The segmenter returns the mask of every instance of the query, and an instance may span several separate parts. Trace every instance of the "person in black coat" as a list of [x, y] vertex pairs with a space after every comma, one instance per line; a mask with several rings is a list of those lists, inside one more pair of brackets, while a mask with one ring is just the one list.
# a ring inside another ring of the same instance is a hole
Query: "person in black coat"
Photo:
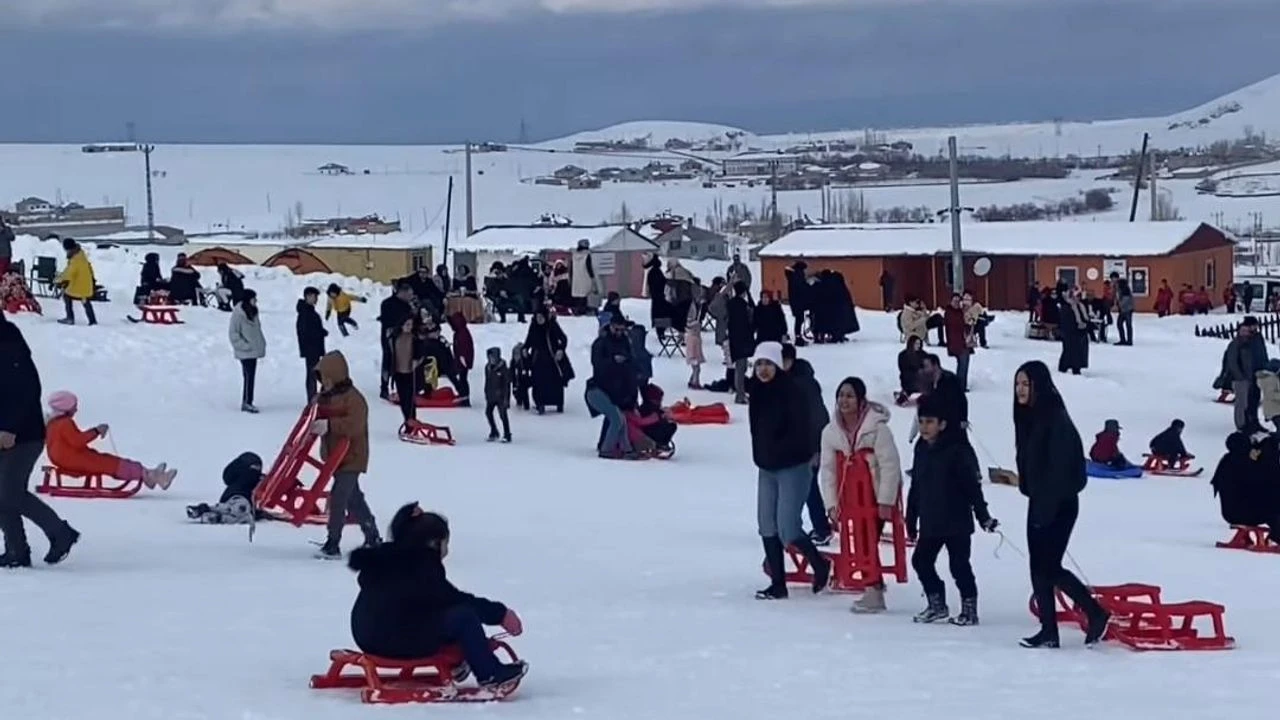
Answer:
[[910, 397], [921, 390], [921, 372], [927, 355], [923, 349], [923, 340], [917, 336], [912, 336], [907, 339], [906, 347], [899, 353], [897, 362], [899, 373], [900, 391], [896, 393], [898, 404], [905, 404]]
[[1169, 427], [1152, 438], [1149, 445], [1150, 454], [1172, 464], [1194, 457], [1187, 451], [1182, 438], [1182, 433], [1186, 424], [1180, 419], [1174, 419]]
[[798, 260], [791, 266], [785, 269], [787, 280], [787, 297], [793, 319], [793, 335], [796, 345], [801, 347], [805, 345], [803, 330], [805, 315], [811, 308], [811, 296], [812, 292], [807, 275], [807, 264], [802, 260]]
[[619, 315], [610, 317], [608, 326], [603, 329], [591, 346], [592, 376], [586, 384], [585, 397], [591, 417], [605, 416], [597, 447], [600, 457], [610, 459], [634, 457], [623, 413], [636, 407], [639, 387], [632, 357], [633, 346], [627, 335], [627, 319]]
[[190, 265], [187, 255], [179, 252], [174, 266], [171, 270], [169, 285], [170, 297], [175, 303], [195, 305], [202, 304], [200, 297], [201, 280], [199, 271]]
[[299, 351], [299, 356], [304, 360], [306, 396], [309, 403], [313, 400], [317, 392], [318, 378], [315, 369], [321, 357], [326, 354], [325, 343], [327, 331], [319, 314], [316, 309], [320, 293], [316, 287], [307, 287], [297, 305], [296, 333]]
[[566, 353], [568, 341], [565, 333], [545, 306], [535, 309], [524, 344], [524, 351], [529, 359], [532, 376], [532, 394], [534, 410], [540, 415], [545, 413], [547, 407], [553, 407], [559, 413], [564, 412], [564, 390], [572, 376]]
[[747, 404], [746, 389], [747, 371], [750, 357], [755, 350], [754, 329], [752, 317], [754, 309], [748, 296], [748, 288], [745, 282], [739, 281], [733, 284], [733, 296], [727, 301], [727, 324], [729, 351], [729, 358], [733, 365], [735, 398], [735, 404]]
[[1078, 494], [1086, 487], [1085, 456], [1081, 438], [1069, 415], [1048, 368], [1042, 361], [1032, 361], [1022, 365], [1015, 374], [1015, 396], [1013, 414], [1019, 490], [1028, 498], [1027, 537], [1031, 582], [1040, 614], [1041, 628], [1038, 633], [1021, 641], [1022, 646], [1032, 648], [1057, 648], [1059, 641], [1054, 588], [1061, 588], [1076, 605], [1084, 610], [1088, 619], [1085, 641], [1087, 645], [1097, 644], [1105, 633], [1109, 617], [1082, 581], [1061, 565], [1079, 512]]
[[646, 270], [645, 283], [651, 306], [650, 314], [651, 318], [651, 324], [660, 340], [664, 331], [659, 320], [672, 320], [672, 308], [666, 297], [667, 279], [663, 271], [659, 255], [655, 251], [643, 265]]
[[500, 626], [512, 635], [522, 634], [522, 623], [516, 614], [501, 603], [461, 591], [449, 582], [443, 563], [448, 554], [450, 533], [447, 520], [439, 514], [423, 512], [415, 502], [397, 510], [390, 527], [391, 542], [352, 551], [347, 565], [358, 574], [359, 592], [351, 611], [351, 631], [356, 644], [362, 652], [392, 659], [422, 659], [436, 654], [449, 644], [459, 646], [467, 665], [482, 686], [499, 686], [519, 680], [528, 670], [525, 662], [502, 664], [493, 653], [483, 626]]
[[923, 396], [933, 396], [935, 404], [943, 414], [943, 418], [953, 427], [967, 428], [969, 413], [967, 396], [956, 374], [941, 367], [939, 355], [928, 353], [923, 356], [917, 389]]
[[[405, 286], [409, 288], [411, 294], [405, 299], [415, 305], [415, 309], [427, 309], [432, 315], [439, 317], [443, 315], [445, 298], [444, 292], [436, 282], [429, 267], [421, 266], [413, 273], [397, 281], [396, 287]], [[401, 323], [396, 323], [396, 328]]]
[[29, 482], [36, 463], [44, 451], [45, 419], [43, 414], [41, 381], [29, 347], [19, 328], [8, 320], [4, 312], [0, 310], [0, 529], [4, 542], [4, 552], [0, 556], [0, 568], [31, 567], [31, 551], [23, 524], [24, 518], [33, 521], [48, 538], [51, 547], [44, 561], [51, 564], [63, 561], [80, 535], [29, 489]]
[[135, 296], [135, 305], [147, 304], [152, 293], [161, 290], [168, 290], [169, 286], [161, 271], [159, 254], [152, 252], [145, 255], [140, 274], [140, 281]]
[[414, 296], [414, 290], [409, 282], [403, 280], [397, 283], [393, 295], [383, 300], [380, 306], [378, 319], [380, 327], [381, 363], [380, 390], [380, 399], [389, 399], [388, 386], [393, 374], [393, 351], [391, 341], [406, 321], [414, 319], [416, 314], [411, 302]]
[[776, 301], [771, 292], [763, 291], [760, 297], [760, 302], [755, 306], [752, 318], [755, 330], [755, 341], [757, 345], [766, 342], [773, 342], [782, 343], [786, 339], [787, 331], [787, 324], [782, 305]]
[[236, 270], [224, 262], [219, 262], [216, 266], [219, 277], [219, 289], [217, 294], [219, 303], [219, 309], [229, 312], [242, 302], [245, 289], [242, 275]]
[[966, 626], [978, 624], [976, 580], [970, 563], [974, 517], [985, 531], [993, 532], [999, 523], [990, 516], [981, 486], [981, 476], [976, 455], [967, 441], [963, 427], [949, 425], [944, 416], [947, 410], [937, 397], [926, 397], [919, 405], [917, 412], [920, 439], [916, 443], [905, 517], [908, 537], [917, 542], [911, 561], [926, 594], [927, 607], [914, 618], [915, 622], [930, 623], [948, 619], [950, 613], [946, 601], [945, 588], [934, 567], [941, 550], [946, 549], [951, 573], [961, 596], [961, 613], [950, 620], [953, 624]]
[[264, 478], [262, 457], [252, 452], [244, 452], [225, 466], [222, 475], [225, 487], [216, 504], [201, 503], [187, 506], [186, 511], [188, 518], [205, 524], [241, 524], [253, 522], [255, 516], [264, 517], [255, 510], [253, 503], [253, 493]]
[[830, 542], [832, 530], [821, 495], [818, 479], [822, 432], [831, 418], [820, 383], [812, 366], [807, 360], [798, 358], [796, 344], [782, 344], [783, 368], [794, 380], [805, 396], [809, 414], [813, 453], [810, 491], [806, 503], [811, 529], [809, 536], [818, 545], [825, 545]]
[[1280, 486], [1275, 477], [1276, 456], [1273, 438], [1256, 445], [1246, 433], [1236, 431], [1226, 438], [1227, 453], [1220, 459], [1211, 481], [1214, 494], [1219, 499], [1221, 515], [1228, 524], [1243, 526], [1266, 526], [1269, 530], [1269, 540], [1272, 545], [1280, 545]]
[[804, 555], [813, 574], [813, 593], [824, 590], [830, 578], [831, 564], [817, 549], [812, 540], [803, 531], [801, 516], [811, 489], [815, 435], [821, 431], [811, 428], [813, 411], [804, 389], [795, 377], [784, 370], [785, 363], [782, 346], [777, 343], [764, 343], [757, 348], [748, 410], [753, 460], [758, 469], [757, 520], [771, 582], [768, 587], [757, 592], [756, 599], [780, 599], [788, 596], [783, 555], [785, 545], [794, 546]]

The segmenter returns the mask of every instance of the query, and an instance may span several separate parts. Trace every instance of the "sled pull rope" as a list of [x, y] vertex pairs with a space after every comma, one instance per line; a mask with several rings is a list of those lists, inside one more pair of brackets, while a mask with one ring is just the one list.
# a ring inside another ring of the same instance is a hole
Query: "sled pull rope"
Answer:
[[993, 557], [1000, 559], [999, 550], [1007, 544], [1013, 551], [1023, 558], [1027, 557], [1026, 553], [1018, 546], [1007, 538], [1006, 534], [1001, 530], [997, 529], [995, 534], [999, 535], [1000, 540], [997, 546], [993, 552]]

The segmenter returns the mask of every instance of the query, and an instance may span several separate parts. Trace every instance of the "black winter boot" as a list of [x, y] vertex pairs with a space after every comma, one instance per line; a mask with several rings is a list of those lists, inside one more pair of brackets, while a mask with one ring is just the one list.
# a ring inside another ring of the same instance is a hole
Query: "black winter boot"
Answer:
[[80, 540], [81, 534], [64, 521], [61, 529], [55, 536], [50, 538], [50, 549], [44, 558], [44, 562], [51, 565], [60, 563], [68, 556], [72, 548]]
[[979, 624], [979, 620], [977, 608], [977, 597], [961, 598], [961, 609], [960, 613], [949, 620], [951, 624], [959, 626], [975, 626]]
[[949, 612], [944, 595], [927, 595], [927, 607], [913, 617], [913, 622], [928, 624], [948, 619]]
[[788, 598], [788, 591], [785, 580], [784, 549], [781, 541], [777, 536], [761, 538], [765, 554], [765, 566], [771, 579], [770, 586], [757, 592], [755, 597], [762, 600], [783, 599]]
[[818, 551], [812, 540], [806, 534], [792, 543], [802, 553], [809, 565], [813, 576], [812, 590], [816, 595], [826, 589], [829, 583], [832, 568], [831, 563], [824, 554]]
[[1059, 640], [1056, 625], [1052, 628], [1043, 628], [1036, 634], [1030, 637], [1021, 639], [1019, 643], [1021, 647], [1032, 649], [1055, 649], [1059, 647]]

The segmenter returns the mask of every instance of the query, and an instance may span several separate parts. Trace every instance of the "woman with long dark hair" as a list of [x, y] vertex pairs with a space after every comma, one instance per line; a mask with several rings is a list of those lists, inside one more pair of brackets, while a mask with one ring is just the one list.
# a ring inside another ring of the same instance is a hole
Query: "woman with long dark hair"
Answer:
[[241, 299], [232, 313], [229, 329], [229, 338], [235, 357], [239, 360], [242, 370], [242, 398], [241, 411], [255, 415], [259, 411], [254, 403], [257, 365], [259, 360], [265, 357], [267, 344], [262, 330], [256, 292], [247, 288], [241, 294]]
[[1031, 580], [1042, 626], [1038, 633], [1021, 641], [1021, 646], [1029, 648], [1055, 648], [1060, 645], [1056, 615], [1055, 588], [1061, 588], [1073, 602], [1085, 611], [1088, 621], [1085, 643], [1092, 646], [1102, 639], [1110, 617], [1083, 582], [1061, 565], [1079, 512], [1078, 495], [1086, 485], [1083, 444], [1046, 365], [1038, 360], [1022, 364], [1015, 375], [1015, 394], [1013, 411], [1019, 489], [1028, 498], [1027, 537]]

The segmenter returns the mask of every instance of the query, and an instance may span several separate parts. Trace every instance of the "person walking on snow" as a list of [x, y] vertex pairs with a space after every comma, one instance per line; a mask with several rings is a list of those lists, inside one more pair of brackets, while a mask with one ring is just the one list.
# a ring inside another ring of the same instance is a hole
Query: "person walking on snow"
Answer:
[[753, 318], [753, 307], [749, 298], [747, 285], [740, 281], [733, 284], [732, 295], [727, 304], [727, 336], [728, 354], [732, 367], [734, 382], [735, 404], [747, 404], [746, 386], [749, 361], [756, 348]]
[[1061, 565], [1079, 513], [1079, 494], [1087, 484], [1082, 440], [1053, 381], [1048, 367], [1041, 361], [1031, 361], [1021, 366], [1015, 374], [1015, 395], [1013, 413], [1019, 491], [1028, 498], [1027, 519], [1027, 547], [1031, 581], [1042, 627], [1035, 635], [1022, 639], [1020, 643], [1025, 648], [1058, 648], [1059, 640], [1055, 588], [1059, 588], [1084, 612], [1087, 619], [1085, 643], [1092, 646], [1100, 641], [1105, 633], [1110, 617], [1082, 581]]
[[1135, 303], [1132, 291], [1128, 280], [1120, 277], [1116, 282], [1116, 305], [1118, 313], [1117, 328], [1120, 338], [1116, 345], [1125, 346], [1133, 346], [1133, 316], [1135, 309]]
[[95, 280], [92, 266], [82, 249], [75, 240], [69, 238], [62, 240], [67, 259], [67, 266], [54, 282], [62, 288], [66, 317], [58, 322], [65, 325], [75, 325], [74, 302], [82, 303], [88, 323], [92, 326], [97, 324], [96, 317], [92, 305], [92, 300], [95, 294]]
[[956, 359], [956, 368], [955, 375], [959, 380], [961, 389], [967, 392], [968, 388], [967, 384], [969, 367], [973, 343], [972, 328], [966, 321], [965, 312], [961, 305], [962, 297], [958, 294], [953, 294], [950, 303], [944, 310], [944, 322], [947, 353]]
[[323, 356], [317, 366], [321, 387], [317, 400], [317, 418], [309, 429], [309, 433], [320, 436], [320, 452], [322, 459], [327, 459], [344, 438], [349, 445], [333, 476], [328, 507], [327, 539], [316, 555], [323, 559], [337, 559], [341, 557], [340, 542], [347, 515], [354, 517], [363, 533], [365, 547], [373, 547], [381, 542], [374, 516], [359, 485], [360, 475], [367, 472], [369, 459], [368, 403], [351, 381], [347, 361], [341, 352], [333, 351]]
[[[856, 453], [863, 452], [870, 473], [877, 505], [877, 537], [882, 533], [884, 523], [893, 518], [902, 485], [901, 461], [889, 423], [890, 413], [885, 406], [868, 400], [864, 380], [850, 376], [841, 382], [836, 393], [836, 410], [821, 432], [820, 466], [818, 475], [822, 503], [832, 522], [840, 521], [840, 489], [839, 455], [850, 461]], [[882, 579], [868, 588], [850, 609], [856, 613], [876, 613], [885, 611], [885, 587]]]
[[587, 307], [593, 305], [592, 298], [597, 292], [596, 279], [596, 273], [593, 265], [589, 239], [580, 239], [572, 255], [571, 292], [574, 305], [574, 312], [584, 312]]
[[46, 428], [41, 406], [41, 380], [30, 350], [19, 328], [8, 320], [4, 312], [0, 310], [0, 530], [4, 543], [4, 552], [0, 556], [0, 569], [31, 567], [31, 552], [24, 526], [24, 519], [30, 519], [48, 538], [50, 548], [44, 559], [46, 563], [55, 564], [64, 560], [81, 535], [29, 489], [29, 482], [36, 464], [44, 449]]
[[920, 404], [917, 412], [920, 437], [914, 448], [912, 478], [907, 500], [906, 521], [908, 538], [917, 541], [911, 561], [926, 595], [927, 607], [912, 619], [918, 623], [931, 623], [946, 619], [950, 616], [943, 583], [934, 568], [941, 549], [946, 549], [951, 573], [961, 597], [961, 612], [949, 621], [954, 625], [969, 626], [978, 624], [976, 580], [970, 562], [974, 518], [985, 532], [995, 532], [999, 522], [990, 516], [982, 490], [978, 461], [962, 427], [949, 425], [943, 417], [944, 411], [932, 397]]
[[1236, 429], [1248, 433], [1258, 428], [1257, 410], [1261, 394], [1256, 382], [1257, 371], [1267, 368], [1268, 359], [1265, 344], [1258, 332], [1258, 319], [1248, 315], [1242, 322], [1235, 337], [1228, 346], [1223, 359], [1223, 365], [1234, 394], [1234, 420]]
[[325, 352], [325, 339], [327, 332], [316, 308], [319, 298], [319, 289], [312, 287], [307, 287], [297, 305], [296, 333], [300, 356], [304, 362], [306, 396], [309, 403], [313, 400], [317, 392], [318, 379], [315, 371], [316, 365]]
[[802, 527], [801, 517], [812, 482], [813, 438], [811, 411], [803, 391], [792, 376], [785, 372], [782, 346], [777, 343], [763, 343], [756, 350], [748, 411], [753, 460], [758, 469], [757, 520], [771, 582], [769, 586], [755, 593], [758, 600], [784, 599], [788, 596], [783, 554], [787, 545], [797, 548], [806, 559], [813, 574], [812, 590], [816, 595], [828, 586], [832, 565], [819, 551]]
[[452, 347], [454, 358], [454, 373], [451, 379], [454, 385], [457, 396], [457, 406], [462, 407], [471, 407], [470, 394], [469, 373], [474, 368], [475, 353], [473, 337], [469, 329], [464, 315], [460, 312], [454, 312], [447, 317], [447, 322], [452, 331]]
[[242, 398], [241, 411], [253, 414], [260, 412], [254, 403], [257, 365], [259, 360], [265, 357], [267, 343], [262, 330], [256, 292], [247, 288], [242, 294], [240, 302], [232, 313], [229, 325], [228, 336], [234, 355], [240, 363], [242, 371]]
[[501, 355], [501, 348], [491, 347], [486, 350], [486, 363], [484, 371], [485, 414], [490, 430], [487, 440], [491, 442], [499, 439], [499, 432], [494, 420], [494, 410], [498, 412], [502, 425], [502, 440], [509, 443], [512, 439], [508, 412], [512, 395], [512, 373]]

